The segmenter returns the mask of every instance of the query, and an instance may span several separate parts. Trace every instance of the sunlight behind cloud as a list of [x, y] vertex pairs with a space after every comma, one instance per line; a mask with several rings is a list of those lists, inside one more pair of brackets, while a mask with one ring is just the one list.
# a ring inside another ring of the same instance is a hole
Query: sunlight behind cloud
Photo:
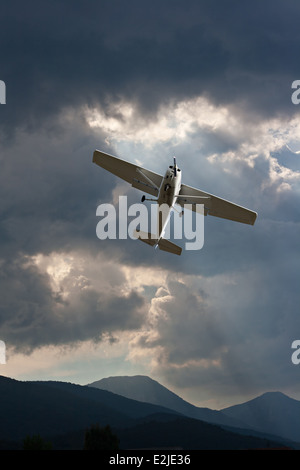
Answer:
[[147, 147], [172, 140], [176, 143], [184, 141], [190, 133], [194, 132], [196, 128], [207, 128], [214, 130], [224, 126], [230, 118], [228, 109], [224, 107], [217, 107], [209, 103], [206, 98], [199, 97], [195, 99], [178, 102], [174, 102], [161, 106], [157, 113], [155, 121], [140, 115], [138, 109], [128, 102], [120, 102], [109, 107], [108, 110], [86, 108], [84, 112], [87, 122], [91, 128], [100, 129], [106, 133], [108, 141], [130, 141], [136, 143], [142, 143]]
[[38, 268], [43, 273], [48, 274], [53, 292], [62, 294], [64, 299], [68, 299], [71, 295], [77, 296], [79, 292], [89, 289], [95, 289], [100, 292], [111, 292], [111, 294], [120, 292], [120, 286], [124, 284], [125, 277], [117, 266], [112, 266], [110, 262], [101, 251], [95, 259], [85, 252], [75, 251], [68, 253], [62, 253], [54, 252], [49, 255], [39, 254], [30, 258], [30, 259]]
[[[61, 287], [66, 277], [67, 278], [71, 271], [74, 263], [74, 257], [67, 254], [54, 253], [48, 256], [40, 254], [32, 257], [31, 259], [42, 272], [46, 272], [49, 276], [51, 283], [52, 290], [56, 293], [61, 292]], [[68, 295], [68, 293], [64, 292], [65, 299]]]
[[[93, 129], [100, 129], [106, 136], [106, 141], [116, 149], [131, 145], [141, 145], [146, 149], [150, 149], [160, 144], [175, 146], [185, 143], [195, 146], [194, 138], [199, 150], [211, 165], [221, 165], [224, 173], [236, 173], [240, 170], [234, 164], [240, 162], [253, 169], [258, 158], [263, 156], [269, 163], [269, 171], [268, 180], [264, 181], [263, 188], [275, 184], [278, 192], [290, 190], [293, 184], [300, 181], [300, 171], [289, 168], [287, 164], [277, 162], [276, 153], [287, 146], [292, 142], [300, 142], [300, 124], [298, 118], [292, 118], [288, 120], [278, 117], [261, 121], [257, 121], [234, 106], [217, 106], [213, 104], [206, 98], [200, 96], [189, 100], [174, 101], [161, 105], [155, 117], [149, 117], [141, 115], [138, 109], [133, 103], [122, 101], [110, 104], [107, 109], [96, 108], [92, 109], [84, 108], [84, 116], [89, 126]], [[213, 148], [217, 139], [226, 142], [229, 149], [225, 145], [216, 152]]]

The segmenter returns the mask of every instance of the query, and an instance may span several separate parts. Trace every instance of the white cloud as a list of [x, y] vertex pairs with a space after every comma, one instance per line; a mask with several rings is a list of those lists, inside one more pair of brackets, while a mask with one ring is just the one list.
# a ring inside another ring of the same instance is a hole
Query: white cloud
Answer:
[[[264, 179], [262, 189], [275, 184], [277, 192], [289, 190], [300, 181], [300, 171], [290, 168], [283, 163], [279, 163], [275, 154], [292, 142], [294, 147], [300, 142], [300, 121], [296, 118], [287, 119], [280, 117], [258, 121], [251, 116], [244, 113], [235, 106], [216, 106], [203, 97], [196, 98], [177, 102], [173, 101], [161, 106], [155, 116], [147, 117], [141, 116], [138, 109], [133, 103], [121, 101], [110, 105], [107, 109], [85, 109], [84, 114], [89, 126], [94, 129], [100, 129], [106, 136], [107, 141], [116, 149], [131, 149], [129, 158], [135, 158], [136, 152], [135, 146], [140, 145], [145, 149], [152, 149], [161, 144], [172, 147], [184, 143], [192, 147], [196, 144], [198, 149], [211, 165], [219, 165], [225, 173], [239, 174], [238, 162], [253, 169], [257, 159], [262, 157], [269, 162], [269, 172]], [[219, 139], [222, 145], [215, 151], [215, 143]], [[144, 159], [149, 160], [153, 157], [145, 151]]]
[[200, 98], [178, 102], [172, 102], [166, 105], [162, 105], [159, 109], [155, 118], [148, 118], [140, 115], [137, 107], [128, 102], [120, 102], [116, 104], [111, 104], [107, 110], [99, 109], [85, 109], [86, 120], [90, 126], [95, 129], [99, 128], [107, 134], [107, 140], [113, 142], [129, 141], [133, 143], [142, 143], [147, 147], [151, 147], [159, 143], [164, 143], [172, 140], [175, 144], [183, 141], [187, 138], [189, 134], [195, 132], [195, 127], [215, 130], [225, 126], [231, 118], [230, 118], [228, 109], [224, 107], [217, 107], [209, 103], [206, 98], [198, 97]]

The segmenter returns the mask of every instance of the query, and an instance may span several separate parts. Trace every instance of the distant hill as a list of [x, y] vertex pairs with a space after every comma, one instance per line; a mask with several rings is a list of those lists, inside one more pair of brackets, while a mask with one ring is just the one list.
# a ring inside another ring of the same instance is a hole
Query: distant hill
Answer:
[[8, 449], [21, 448], [23, 438], [37, 434], [52, 443], [54, 449], [82, 449], [85, 430], [93, 424], [98, 424], [102, 426], [109, 424], [120, 440], [120, 449], [127, 449], [177, 447], [184, 449], [239, 449], [277, 447], [281, 445], [276, 439], [242, 435], [202, 421], [185, 417], [164, 407], [130, 399], [105, 390], [63, 382], [23, 382], [0, 376], [1, 417], [0, 422], [0, 449]]
[[155, 405], [145, 404], [122, 397], [117, 396], [107, 391], [93, 389], [88, 387], [62, 382], [23, 382], [0, 376], [1, 417], [0, 422], [0, 440], [20, 440], [29, 434], [40, 434], [44, 436], [54, 436], [84, 429], [93, 424], [117, 426], [131, 426], [138, 420], [153, 414], [168, 414], [169, 410]]
[[271, 433], [300, 443], [300, 401], [288, 397], [280, 392], [269, 392], [245, 403], [229, 407], [222, 410], [222, 413], [231, 418], [237, 419], [243, 422], [248, 426], [255, 430], [266, 433]]
[[238, 431], [250, 429], [264, 434], [280, 436], [286, 439], [292, 440], [296, 442], [300, 442], [300, 401], [294, 400], [279, 392], [270, 392], [243, 404], [234, 406], [218, 411], [205, 408], [197, 407], [187, 402], [154, 380], [146, 376], [126, 376], [108, 377], [92, 383], [89, 386], [110, 391], [134, 399], [167, 407], [186, 416], [222, 426], [225, 428]]
[[230, 432], [218, 426], [192, 418], [175, 417], [171, 420], [158, 422], [154, 419], [146, 420], [142, 423], [125, 430], [119, 430], [118, 434], [125, 449], [126, 448], [132, 448], [133, 444], [136, 449], [140, 448], [143, 449], [150, 448], [154, 449], [158, 447], [162, 449], [167, 448], [171, 449], [174, 448], [188, 450], [237, 450], [260, 449], [282, 448], [283, 444], [271, 438], [260, 438], [254, 435], [243, 435], [238, 433]]
[[138, 375], [136, 376], [119, 376], [104, 378], [98, 381], [88, 384], [88, 386], [112, 392], [128, 398], [165, 407], [187, 416], [216, 424], [239, 427], [245, 427], [245, 424], [233, 417], [227, 416], [218, 411], [207, 408], [203, 408], [197, 407], [189, 403], [154, 380], [147, 376]]

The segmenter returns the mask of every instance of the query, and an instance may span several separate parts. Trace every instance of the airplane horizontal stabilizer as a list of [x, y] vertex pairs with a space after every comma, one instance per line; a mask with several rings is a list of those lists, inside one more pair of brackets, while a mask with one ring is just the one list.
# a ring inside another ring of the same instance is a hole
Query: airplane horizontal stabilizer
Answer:
[[134, 236], [138, 239], [146, 243], [151, 246], [153, 246], [158, 245], [159, 249], [168, 252], [179, 255], [181, 255], [182, 249], [182, 248], [173, 243], [166, 239], [162, 238], [158, 241], [155, 235], [146, 232], [135, 230], [134, 232]]
[[182, 248], [166, 239], [162, 238], [161, 238], [158, 244], [159, 249], [164, 251], [179, 255], [181, 255], [182, 249]]
[[135, 237], [136, 238], [150, 245], [151, 246], [153, 246], [157, 244], [157, 239], [156, 235], [150, 233], [137, 230], [135, 230], [133, 234]]

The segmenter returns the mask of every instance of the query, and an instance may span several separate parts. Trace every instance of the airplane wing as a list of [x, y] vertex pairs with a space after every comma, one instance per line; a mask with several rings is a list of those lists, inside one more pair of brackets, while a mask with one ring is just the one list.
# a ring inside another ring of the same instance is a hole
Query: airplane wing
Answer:
[[254, 225], [257, 215], [257, 213], [248, 209], [221, 198], [189, 186], [182, 184], [181, 189], [176, 201], [179, 204], [184, 208], [184, 204], [193, 204], [192, 210], [196, 210], [196, 204], [204, 204], [204, 215], [209, 215], [231, 220], [247, 224]]
[[159, 189], [163, 178], [163, 176], [139, 166], [128, 162], [98, 150], [95, 150], [93, 154], [93, 162], [117, 176], [131, 184], [133, 187], [143, 191], [154, 196], [158, 196]]

